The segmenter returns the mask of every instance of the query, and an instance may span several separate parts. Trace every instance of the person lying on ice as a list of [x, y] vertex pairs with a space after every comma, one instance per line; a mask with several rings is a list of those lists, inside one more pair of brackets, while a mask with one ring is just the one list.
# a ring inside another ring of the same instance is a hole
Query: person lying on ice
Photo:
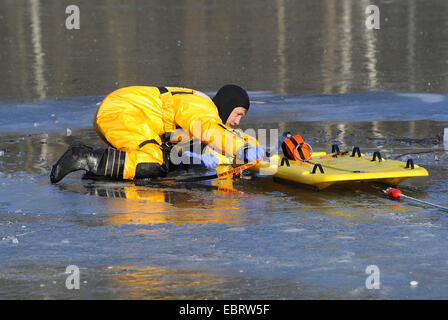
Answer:
[[[79, 170], [85, 170], [88, 175], [104, 177], [120, 180], [127, 180], [162, 177], [167, 175], [171, 166], [166, 146], [174, 146], [169, 140], [170, 135], [178, 128], [185, 130], [190, 136], [200, 140], [205, 145], [211, 146], [214, 151], [241, 161], [251, 162], [265, 155], [265, 150], [259, 146], [256, 139], [243, 136], [231, 127], [237, 126], [250, 107], [249, 98], [245, 90], [235, 85], [224, 85], [212, 99], [202, 92], [186, 88], [138, 86], [121, 88], [108, 95], [101, 103], [95, 115], [94, 126], [98, 134], [110, 147], [101, 149], [94, 149], [79, 142], [73, 142], [52, 168], [50, 176], [51, 183], [57, 183], [69, 173]], [[218, 159], [211, 153], [194, 153], [190, 151], [183, 151], [183, 156], [208, 168], [215, 168], [218, 164]], [[195, 131], [198, 123], [200, 129]]]

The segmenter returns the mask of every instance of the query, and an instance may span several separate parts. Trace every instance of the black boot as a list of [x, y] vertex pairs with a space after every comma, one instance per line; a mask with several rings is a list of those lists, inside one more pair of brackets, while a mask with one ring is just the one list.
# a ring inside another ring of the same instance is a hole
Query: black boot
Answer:
[[63, 179], [69, 173], [80, 170], [85, 170], [88, 174], [95, 175], [105, 176], [117, 179], [122, 179], [125, 159], [125, 153], [113, 148], [101, 149], [96, 150], [78, 141], [74, 141], [56, 163], [53, 166], [50, 176], [51, 183], [56, 183]]

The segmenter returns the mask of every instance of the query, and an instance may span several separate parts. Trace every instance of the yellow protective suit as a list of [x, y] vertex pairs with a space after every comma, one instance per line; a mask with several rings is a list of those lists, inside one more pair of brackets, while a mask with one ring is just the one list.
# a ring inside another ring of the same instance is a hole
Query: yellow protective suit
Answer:
[[[162, 151], [162, 136], [175, 131], [178, 126], [203, 143], [212, 146], [213, 150], [229, 157], [235, 157], [236, 151], [241, 148], [258, 146], [258, 142], [250, 136], [243, 136], [235, 130], [224, 125], [219, 117], [217, 108], [211, 99], [203, 93], [192, 89], [173, 87], [160, 87], [134, 86], [119, 89], [108, 95], [102, 102], [95, 115], [94, 126], [99, 136], [109, 144], [120, 151], [114, 159], [113, 164], [106, 165], [105, 176], [114, 171], [117, 175], [123, 173], [122, 179], [134, 179], [137, 165], [144, 163], [149, 163], [166, 166], [166, 160]], [[125, 152], [124, 168], [118, 168], [121, 152]]]

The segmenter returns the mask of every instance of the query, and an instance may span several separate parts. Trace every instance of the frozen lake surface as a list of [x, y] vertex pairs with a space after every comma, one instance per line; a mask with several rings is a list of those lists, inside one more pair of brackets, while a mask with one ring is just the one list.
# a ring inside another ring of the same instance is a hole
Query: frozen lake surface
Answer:
[[[405, 299], [445, 299], [448, 294], [448, 252], [448, 212], [407, 202], [395, 202], [381, 195], [381, 186], [368, 184], [333, 187], [320, 192], [273, 181], [270, 177], [251, 176], [237, 181], [205, 182], [191, 184], [140, 186], [130, 183], [82, 180], [80, 172], [69, 175], [58, 185], [49, 184], [49, 170], [71, 141], [77, 139], [94, 146], [103, 146], [91, 125], [94, 113], [103, 96], [43, 100], [35, 103], [10, 104], [0, 107], [0, 298], [173, 299]], [[430, 177], [407, 180], [400, 188], [404, 193], [417, 198], [447, 206], [448, 153], [443, 150], [443, 128], [448, 127], [447, 94], [377, 92], [330, 95], [279, 95], [267, 92], [249, 92], [253, 105], [241, 128], [278, 128], [301, 134], [317, 150], [329, 151], [332, 142], [348, 149], [355, 145], [365, 152], [380, 150], [385, 157], [397, 159], [412, 157], [416, 163], [428, 169]], [[65, 269], [69, 264], [80, 267], [80, 290], [67, 290]], [[366, 289], [366, 268], [371, 265], [379, 266], [381, 290]], [[245, 194], [224, 193], [219, 186], [239, 191]], [[418, 281], [418, 286], [411, 286], [410, 281]]]

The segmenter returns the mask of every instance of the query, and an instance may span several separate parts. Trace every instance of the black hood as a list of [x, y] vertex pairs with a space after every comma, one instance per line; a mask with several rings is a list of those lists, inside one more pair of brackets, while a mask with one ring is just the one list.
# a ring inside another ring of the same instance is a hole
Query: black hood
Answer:
[[237, 107], [242, 107], [248, 110], [250, 105], [248, 93], [242, 88], [236, 85], [225, 85], [217, 92], [215, 96], [212, 100], [218, 109], [219, 115], [224, 124], [225, 124], [232, 111]]

